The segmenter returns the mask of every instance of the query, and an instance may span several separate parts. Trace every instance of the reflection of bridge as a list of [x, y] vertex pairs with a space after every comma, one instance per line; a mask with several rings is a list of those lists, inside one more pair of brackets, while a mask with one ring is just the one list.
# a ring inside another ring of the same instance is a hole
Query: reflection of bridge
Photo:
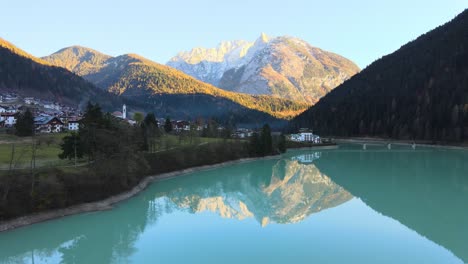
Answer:
[[[391, 152], [387, 149], [385, 148], [374, 148], [370, 149], [368, 148], [364, 151], [360, 149], [340, 149], [340, 153], [378, 153], [380, 152], [385, 153], [383, 152], [390, 153], [415, 153], [415, 151], [411, 149], [392, 149]], [[427, 149], [423, 150], [419, 149], [421, 150], [416, 151], [419, 153], [426, 152], [430, 152], [432, 151]]]
[[416, 148], [416, 144], [414, 143], [410, 144], [402, 143], [369, 143], [362, 143], [362, 144], [364, 151], [367, 147], [367, 145], [381, 146], [385, 146], [388, 150], [392, 149], [392, 145], [397, 145], [410, 146], [414, 151]]
[[321, 152], [313, 152], [315, 153], [310, 153], [297, 156], [292, 157], [291, 159], [294, 160], [298, 161], [300, 163], [305, 163], [303, 164], [311, 163], [315, 160], [319, 159], [321, 156]]

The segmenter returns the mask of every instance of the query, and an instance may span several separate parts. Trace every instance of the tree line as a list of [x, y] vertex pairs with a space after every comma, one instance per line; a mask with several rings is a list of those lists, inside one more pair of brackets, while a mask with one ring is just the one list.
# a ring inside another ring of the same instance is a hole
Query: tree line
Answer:
[[418, 140], [459, 142], [468, 140], [468, 37], [468, 10], [466, 10], [452, 21], [429, 32], [402, 47], [397, 51], [378, 60], [331, 92], [310, 109], [293, 120], [290, 125], [291, 129], [306, 127], [312, 128], [321, 135], [336, 136], [370, 136]]

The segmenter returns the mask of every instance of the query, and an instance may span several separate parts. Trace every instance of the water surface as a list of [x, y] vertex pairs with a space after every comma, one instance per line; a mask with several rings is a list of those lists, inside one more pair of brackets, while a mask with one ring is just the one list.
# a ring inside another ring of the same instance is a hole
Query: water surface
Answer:
[[42, 223], [0, 234], [0, 263], [463, 263], [468, 262], [468, 155], [466, 151], [423, 148], [413, 150], [406, 146], [396, 146], [389, 150], [382, 146], [369, 146], [364, 151], [360, 145], [349, 145], [336, 150], [312, 151], [291, 151], [276, 160], [261, 160], [192, 174], [156, 183], [134, 198], [119, 204], [114, 210], [78, 215]]

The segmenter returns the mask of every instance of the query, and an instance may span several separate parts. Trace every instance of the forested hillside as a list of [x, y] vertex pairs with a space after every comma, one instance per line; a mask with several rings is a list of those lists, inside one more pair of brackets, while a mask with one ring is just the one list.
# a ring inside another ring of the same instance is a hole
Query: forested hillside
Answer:
[[122, 104], [121, 99], [117, 97], [99, 89], [91, 83], [63, 68], [57, 67], [50, 64], [23, 51], [7, 41], [0, 39], [0, 89], [17, 92], [26, 96], [34, 96], [39, 98], [52, 100], [63, 103], [77, 105], [90, 100], [98, 102], [106, 109], [111, 109]]
[[[226, 91], [198, 80], [178, 70], [152, 61], [135, 54], [127, 54], [115, 57], [106, 56], [90, 49], [72, 47], [61, 50], [43, 59], [58, 66], [62, 66], [74, 71], [101, 88], [125, 98], [142, 102], [150, 102], [155, 109], [160, 109], [160, 105], [168, 102], [165, 95], [179, 95], [170, 97], [173, 103], [175, 97], [186, 98], [191, 95], [207, 99], [196, 104], [205, 102], [205, 112], [211, 115], [227, 115], [226, 109], [231, 109], [235, 112], [241, 112], [245, 108], [255, 111], [259, 111], [278, 118], [287, 119], [294, 117], [306, 109], [306, 104], [267, 95], [260, 95], [256, 96]], [[171, 112], [178, 116], [182, 109], [186, 113], [191, 113], [192, 109], [200, 107], [191, 103], [191, 101], [183, 101], [188, 104], [177, 103], [172, 105], [181, 107], [181, 109], [172, 108], [177, 112]], [[162, 109], [165, 112], [169, 109]]]
[[398, 139], [413, 139], [443, 141], [468, 141], [468, 9], [451, 21], [429, 32], [402, 47], [392, 54], [384, 56], [331, 92], [310, 109], [291, 121], [291, 128], [310, 127], [322, 135], [349, 136], [367, 136], [388, 137]]

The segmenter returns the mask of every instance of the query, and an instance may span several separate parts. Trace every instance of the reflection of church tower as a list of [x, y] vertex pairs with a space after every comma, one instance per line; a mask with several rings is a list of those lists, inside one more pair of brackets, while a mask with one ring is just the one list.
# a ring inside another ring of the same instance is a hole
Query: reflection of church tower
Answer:
[[126, 119], [127, 115], [127, 111], [125, 103], [123, 106], [122, 114], [122, 118], [125, 119]]

